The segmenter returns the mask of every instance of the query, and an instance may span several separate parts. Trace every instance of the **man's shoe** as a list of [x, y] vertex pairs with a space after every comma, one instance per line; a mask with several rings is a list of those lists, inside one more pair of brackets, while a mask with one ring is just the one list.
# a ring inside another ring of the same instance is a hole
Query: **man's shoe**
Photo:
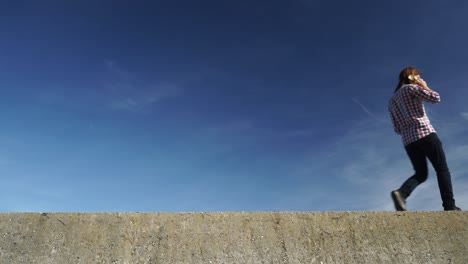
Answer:
[[399, 211], [407, 211], [406, 205], [406, 201], [405, 200], [401, 194], [400, 191], [396, 190], [391, 192], [391, 196], [393, 200], [395, 207], [396, 210]]
[[451, 206], [453, 207], [444, 208], [444, 211], [461, 211], [461, 209], [460, 208], [456, 206]]

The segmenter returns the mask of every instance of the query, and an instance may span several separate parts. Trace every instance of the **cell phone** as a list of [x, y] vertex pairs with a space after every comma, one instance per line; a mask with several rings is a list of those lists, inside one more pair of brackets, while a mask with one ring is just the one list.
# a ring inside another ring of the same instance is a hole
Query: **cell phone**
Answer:
[[408, 79], [412, 81], [416, 82], [420, 79], [416, 76], [414, 75], [409, 75], [408, 78]]

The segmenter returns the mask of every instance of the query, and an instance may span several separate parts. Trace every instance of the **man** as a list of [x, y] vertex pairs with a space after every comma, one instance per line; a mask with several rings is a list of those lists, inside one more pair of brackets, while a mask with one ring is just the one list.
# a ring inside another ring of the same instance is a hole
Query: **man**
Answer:
[[388, 106], [395, 132], [401, 135], [407, 153], [415, 170], [415, 174], [404, 182], [402, 186], [397, 190], [391, 192], [391, 196], [395, 205], [396, 211], [406, 211], [406, 200], [417, 186], [425, 181], [428, 176], [427, 158], [431, 162], [437, 174], [438, 183], [443, 206], [445, 211], [460, 210], [455, 204], [451, 180], [451, 176], [447, 164], [442, 144], [430, 122], [426, 114], [423, 102], [440, 103], [440, 97], [438, 93], [430, 89], [427, 84], [420, 76], [420, 71], [412, 67], [407, 67], [400, 73], [399, 82]]

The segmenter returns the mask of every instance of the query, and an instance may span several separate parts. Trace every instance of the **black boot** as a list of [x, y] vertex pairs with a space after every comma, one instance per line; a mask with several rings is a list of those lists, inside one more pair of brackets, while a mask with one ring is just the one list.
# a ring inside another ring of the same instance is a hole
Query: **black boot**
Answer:
[[407, 211], [405, 197], [404, 199], [400, 191], [396, 190], [391, 192], [391, 196], [393, 200], [395, 207], [396, 210], [399, 211]]
[[456, 206], [452, 206], [450, 207], [444, 208], [444, 211], [460, 211], [462, 210], [458, 207]]

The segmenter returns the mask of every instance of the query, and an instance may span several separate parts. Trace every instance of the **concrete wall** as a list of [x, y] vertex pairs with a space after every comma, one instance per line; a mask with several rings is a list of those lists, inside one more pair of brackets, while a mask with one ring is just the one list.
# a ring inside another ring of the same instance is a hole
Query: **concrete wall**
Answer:
[[135, 263], [373, 263], [468, 263], [468, 212], [340, 212], [300, 213], [275, 212], [254, 213], [50, 213], [46, 214], [32, 213], [0, 213], [0, 264], [12, 264], [55, 263], [59, 264], [84, 263], [110, 263], [114, 264]]

